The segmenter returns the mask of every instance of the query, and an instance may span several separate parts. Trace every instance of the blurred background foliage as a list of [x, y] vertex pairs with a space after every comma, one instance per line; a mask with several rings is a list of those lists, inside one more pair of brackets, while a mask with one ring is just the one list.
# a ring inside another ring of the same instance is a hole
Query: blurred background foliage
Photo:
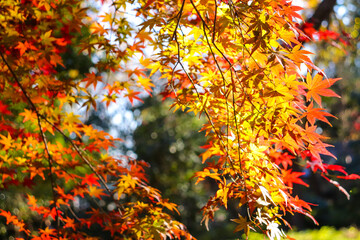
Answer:
[[220, 211], [216, 216], [216, 221], [212, 223], [210, 231], [206, 231], [205, 227], [200, 225], [202, 216], [201, 209], [206, 203], [210, 193], [216, 189], [212, 182], [208, 181], [202, 182], [195, 185], [194, 173], [203, 167], [199, 156], [202, 151], [200, 146], [205, 145], [205, 135], [199, 131], [205, 119], [196, 117], [191, 114], [185, 114], [180, 111], [173, 112], [169, 110], [170, 106], [170, 101], [161, 102], [159, 95], [145, 100], [144, 104], [137, 108], [141, 113], [140, 118], [142, 122], [140, 126], [136, 129], [133, 135], [135, 151], [139, 159], [143, 159], [151, 164], [147, 172], [149, 177], [150, 185], [155, 186], [162, 192], [164, 198], [168, 198], [173, 202], [177, 204], [180, 214], [177, 218], [186, 225], [192, 234], [199, 239], [224, 239], [237, 236], [232, 231], [235, 227], [228, 220], [225, 210]]
[[[343, 46], [338, 42], [334, 41], [330, 41], [308, 44], [312, 51], [316, 53], [314, 61], [316, 65], [323, 69], [328, 78], [342, 78], [342, 80], [338, 81], [332, 89], [341, 96], [341, 99], [335, 98], [324, 98], [324, 107], [338, 119], [331, 119], [332, 127], [322, 123], [319, 126], [318, 131], [330, 138], [326, 141], [335, 146], [329, 149], [339, 159], [326, 159], [327, 163], [332, 164], [337, 164], [346, 167], [349, 174], [354, 173], [360, 174], [360, 56], [360, 44], [359, 40], [360, 32], [360, 0], [338, 0], [333, 13], [327, 21], [323, 22], [322, 29], [329, 29], [339, 33], [347, 33], [349, 36], [349, 45]], [[345, 181], [340, 179], [336, 180], [350, 193], [350, 201], [335, 187], [329, 184], [319, 176], [310, 173], [306, 175], [307, 180], [310, 184], [310, 188], [301, 188], [300, 194], [305, 200], [318, 205], [313, 208], [315, 217], [319, 222], [320, 226], [330, 225], [338, 228], [352, 226], [360, 226], [360, 209], [358, 204], [360, 201], [360, 185], [358, 180], [351, 180]], [[312, 228], [314, 226], [306, 221], [299, 228]]]

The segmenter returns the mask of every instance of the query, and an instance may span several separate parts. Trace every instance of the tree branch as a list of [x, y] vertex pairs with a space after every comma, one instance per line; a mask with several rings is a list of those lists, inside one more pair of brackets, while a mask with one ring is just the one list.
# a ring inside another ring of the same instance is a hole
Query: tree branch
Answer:
[[320, 28], [322, 22], [325, 20], [329, 19], [330, 15], [333, 11], [333, 9], [336, 4], [336, 0], [323, 0], [318, 6], [313, 15], [309, 18], [307, 22], [310, 23], [312, 23], [314, 28], [317, 30]]

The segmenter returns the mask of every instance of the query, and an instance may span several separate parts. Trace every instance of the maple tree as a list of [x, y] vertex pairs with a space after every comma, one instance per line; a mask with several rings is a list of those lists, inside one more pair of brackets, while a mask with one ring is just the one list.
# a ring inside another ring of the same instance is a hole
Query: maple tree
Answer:
[[[0, 165], [1, 187], [6, 189], [11, 187], [23, 192], [25, 186], [31, 187], [23, 193], [27, 200], [27, 208], [41, 217], [42, 225], [38, 228], [28, 228], [26, 222], [11, 211], [0, 209], [0, 216], [15, 227], [20, 237], [36, 239], [84, 239], [92, 237], [86, 231], [96, 226], [107, 232], [115, 239], [139, 239], [192, 238], [183, 225], [173, 219], [169, 212], [177, 212], [176, 205], [163, 198], [158, 190], [148, 185], [144, 171], [148, 164], [125, 155], [113, 156], [108, 152], [119, 140], [105, 132], [83, 123], [75, 112], [80, 106], [86, 110], [97, 108], [97, 98], [108, 106], [122, 99], [139, 100], [142, 90], [150, 93], [153, 85], [150, 77], [159, 72], [168, 83], [162, 95], [174, 99], [173, 108], [204, 115], [208, 120], [201, 129], [208, 135], [202, 158], [206, 166], [195, 174], [198, 182], [210, 177], [217, 183], [218, 189], [203, 208], [203, 221], [207, 227], [219, 207], [227, 207], [229, 200], [238, 201], [239, 217], [233, 220], [237, 225], [235, 231], [261, 230], [272, 239], [286, 236], [279, 226], [287, 223], [283, 218], [286, 214], [301, 213], [311, 217], [311, 205], [292, 194], [293, 184], [305, 184], [300, 177], [303, 173], [291, 171], [294, 157], [302, 158], [304, 166], [316, 171], [346, 194], [345, 190], [328, 173], [335, 171], [342, 173], [341, 178], [355, 179], [360, 177], [355, 174], [348, 175], [342, 167], [322, 163], [321, 155], [333, 156], [327, 149], [328, 145], [322, 141], [326, 138], [315, 131], [317, 120], [331, 124], [327, 118], [332, 116], [322, 108], [321, 97], [339, 97], [329, 87], [339, 79], [328, 79], [320, 68], [315, 66], [302, 46], [303, 39], [312, 39], [298, 23], [302, 18], [297, 11], [302, 9], [285, 0], [235, 1], [180, 0], [98, 1], [99, 5], [109, 3], [109, 11], [101, 14], [87, 2], [76, 0], [28, 0], [14, 1], [0, 1], [1, 32], [0, 37], [0, 107], [2, 120], [0, 124]], [[78, 53], [95, 58], [91, 72], [80, 74], [74, 69], [65, 69], [64, 55], [70, 44]], [[49, 185], [51, 198], [40, 202], [31, 188], [40, 183]], [[93, 205], [81, 216], [74, 213], [74, 200], [86, 198]], [[141, 20], [139, 27], [134, 27], [126, 15], [130, 5]], [[107, 198], [115, 202], [112, 210], [106, 209], [98, 202]], [[146, 53], [148, 47], [155, 49], [156, 57], [151, 59]], [[130, 67], [137, 58], [142, 67]], [[304, 74], [299, 69], [305, 65], [308, 73]], [[147, 68], [151, 71], [149, 76], [145, 74]]]
[[[175, 211], [175, 205], [162, 198], [158, 190], [147, 185], [144, 169], [148, 164], [123, 156], [112, 156], [106, 153], [118, 140], [104, 132], [82, 123], [76, 114], [65, 109], [80, 103], [88, 109], [96, 106], [95, 96], [89, 90], [100, 82], [107, 83], [100, 72], [117, 71], [123, 69], [131, 53], [124, 54], [120, 47], [103, 36], [105, 32], [99, 33], [96, 23], [85, 22], [91, 12], [81, 1], [69, 1], [16, 1], [4, 1], [0, 2], [2, 23], [1, 46], [1, 121], [1, 188], [8, 188], [12, 185], [21, 190], [25, 183], [32, 185], [43, 181], [49, 184], [51, 199], [39, 202], [31, 190], [26, 194], [28, 209], [38, 214], [42, 220], [39, 229], [27, 229], [25, 223], [9, 211], [0, 210], [0, 215], [6, 219], [6, 224], [15, 225], [21, 237], [36, 239], [77, 239], [88, 238], [87, 230], [96, 225], [109, 232], [114, 238], [158, 238], [188, 236], [183, 225], [173, 220], [164, 209]], [[65, 67], [62, 56], [67, 50], [66, 45], [78, 43], [75, 50], [91, 54], [100, 49], [105, 49], [106, 57], [94, 65], [95, 71], [79, 76], [70, 72], [60, 74], [59, 67]], [[132, 81], [123, 82], [117, 81], [112, 84], [103, 84], [107, 90], [102, 99], [108, 104], [116, 99], [118, 94], [131, 99], [136, 97], [139, 83]], [[94, 207], [89, 208], [84, 216], [77, 215], [72, 209], [76, 198], [85, 198], [94, 203]], [[105, 197], [111, 198], [115, 205], [113, 210], [109, 211], [99, 205], [99, 201]], [[132, 35], [126, 28], [126, 20], [120, 20], [124, 29], [117, 32], [119, 39], [122, 35], [126, 39]], [[143, 47], [129, 46], [133, 54], [142, 53]], [[89, 24], [92, 34], [88, 34]], [[146, 81], [142, 84], [146, 90]]]

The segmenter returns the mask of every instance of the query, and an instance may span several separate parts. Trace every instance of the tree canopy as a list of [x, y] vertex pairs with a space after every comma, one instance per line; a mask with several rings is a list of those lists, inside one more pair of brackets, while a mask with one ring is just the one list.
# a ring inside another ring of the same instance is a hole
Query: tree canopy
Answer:
[[[236, 202], [238, 217], [232, 220], [236, 225], [235, 231], [242, 231], [247, 235], [251, 229], [262, 232], [272, 240], [285, 236], [281, 226], [290, 224], [283, 218], [288, 214], [301, 213], [316, 221], [311, 215], [311, 205], [292, 192], [294, 184], [308, 185], [300, 178], [305, 172], [298, 172], [293, 168], [294, 162], [319, 174], [349, 197], [336, 179], [359, 179], [359, 175], [347, 173], [341, 165], [323, 163], [323, 156], [336, 157], [327, 149], [330, 145], [323, 141], [327, 138], [316, 129], [319, 121], [331, 125], [329, 118], [335, 117], [324, 109], [322, 97], [339, 97], [330, 87], [340, 79], [327, 77], [323, 70], [314, 64], [302, 44], [308, 41], [333, 39], [344, 45], [348, 44], [341, 33], [334, 38], [331, 31], [320, 31], [314, 17], [304, 24], [299, 11], [303, 9], [287, 0], [231, 1], [185, 0], [91, 1], [69, 0], [6, 0], [0, 2], [0, 110], [1, 114], [0, 133], [0, 187], [9, 192], [16, 192], [27, 201], [19, 210], [0, 208], [1, 219], [14, 227], [15, 237], [37, 239], [78, 239], [103, 238], [105, 233], [113, 239], [138, 239], [193, 238], [184, 225], [171, 216], [178, 211], [175, 204], [162, 197], [160, 191], [148, 184], [145, 169], [149, 164], [124, 154], [110, 152], [121, 140], [82, 121], [81, 115], [86, 115], [90, 109], [96, 110], [99, 100], [108, 107], [126, 99], [130, 102], [140, 101], [144, 92], [151, 94], [154, 85], [151, 78], [158, 77], [168, 82], [162, 94], [163, 98], [173, 100], [172, 109], [189, 112], [207, 119], [201, 129], [206, 136], [205, 150], [201, 155], [204, 168], [194, 173], [197, 183], [211, 178], [217, 189], [202, 209], [203, 217], [202, 221], [207, 227], [220, 207], [227, 209], [229, 201]], [[21, 214], [30, 210], [37, 220]]]

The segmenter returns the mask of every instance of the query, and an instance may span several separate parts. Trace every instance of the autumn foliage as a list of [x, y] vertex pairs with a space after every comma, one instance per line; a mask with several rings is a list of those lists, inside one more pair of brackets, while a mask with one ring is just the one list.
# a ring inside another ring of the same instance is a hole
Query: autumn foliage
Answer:
[[[27, 199], [28, 211], [34, 211], [42, 218], [42, 222], [52, 221], [50, 225], [44, 225], [39, 229], [27, 229], [26, 224], [8, 211], [0, 210], [0, 215], [6, 218], [6, 224], [14, 224], [24, 238], [43, 239], [82, 239], [88, 238], [86, 231], [97, 225], [117, 239], [132, 238], [141, 239], [187, 236], [183, 226], [172, 219], [163, 209], [175, 210], [175, 206], [162, 198], [157, 190], [147, 185], [144, 169], [148, 164], [123, 156], [112, 156], [106, 153], [116, 142], [120, 140], [81, 122], [78, 115], [68, 110], [70, 106], [81, 104], [85, 107], [96, 107], [95, 96], [88, 90], [99, 82], [107, 83], [99, 73], [110, 71], [125, 71], [121, 68], [132, 54], [141, 53], [143, 48], [130, 47], [123, 53], [117, 44], [111, 45], [109, 41], [97, 31], [95, 22], [90, 28], [92, 35], [85, 32], [91, 22], [85, 23], [90, 10], [82, 6], [81, 1], [19, 1], [15, 4], [11, 1], [2, 1], [0, 5], [1, 27], [2, 32], [0, 37], [1, 55], [1, 140], [1, 187], [6, 189], [15, 185], [20, 189], [27, 184], [34, 188], [42, 182], [49, 185], [49, 201], [39, 203], [31, 191], [24, 195]], [[67, 45], [78, 43], [76, 51], [91, 54], [98, 49], [106, 49], [106, 57], [95, 65], [97, 74], [93, 72], [72, 79], [68, 74], [60, 76], [58, 69], [64, 66], [62, 55], [67, 49]], [[122, 83], [117, 81], [112, 84], [103, 84], [107, 90], [102, 100], [109, 103], [120, 96], [136, 99], [136, 86], [148, 87], [140, 82], [130, 81]], [[110, 212], [101, 207], [88, 208], [85, 216], [77, 216], [72, 209], [76, 198], [85, 198], [95, 203], [104, 198], [112, 199], [115, 203], [114, 209]], [[117, 33], [127, 39], [126, 31]], [[121, 26], [126, 27], [126, 21]]]
[[[296, 158], [306, 167], [320, 174], [342, 191], [347, 192], [328, 174], [336, 171], [342, 174], [340, 178], [357, 179], [358, 175], [348, 175], [341, 166], [323, 164], [322, 155], [334, 156], [327, 150], [328, 145], [316, 130], [317, 121], [329, 122], [328, 118], [333, 116], [322, 107], [321, 97], [340, 97], [329, 88], [339, 79], [329, 79], [309, 58], [310, 53], [302, 48], [302, 38], [310, 38], [299, 28], [300, 8], [285, 0], [233, 1], [182, 0], [98, 1], [98, 5], [109, 4], [109, 8], [99, 14], [90, 4], [97, 1], [84, 2], [77, 0], [28, 0], [0, 2], [0, 113], [0, 188], [22, 191], [27, 201], [28, 210], [36, 213], [44, 224], [37, 228], [28, 228], [27, 223], [9, 210], [0, 210], [0, 219], [11, 225], [15, 225], [18, 236], [27, 239], [88, 239], [92, 228], [99, 227], [116, 239], [139, 239], [192, 238], [183, 225], [173, 219], [169, 213], [177, 211], [175, 205], [162, 198], [158, 190], [148, 185], [144, 171], [149, 164], [123, 155], [115, 156], [108, 151], [121, 140], [82, 122], [74, 111], [96, 109], [98, 100], [109, 106], [119, 99], [140, 100], [139, 94], [145, 90], [150, 93], [153, 86], [150, 77], [158, 72], [168, 82], [162, 96], [174, 99], [173, 108], [204, 115], [208, 122], [201, 128], [207, 135], [206, 151], [201, 156], [206, 167], [196, 174], [197, 182], [210, 178], [217, 182], [218, 189], [203, 208], [203, 221], [207, 227], [219, 207], [227, 207], [229, 200], [238, 201], [239, 217], [233, 220], [237, 225], [235, 231], [261, 230], [272, 239], [285, 235], [280, 226], [288, 223], [282, 218], [287, 214], [301, 213], [311, 217], [311, 205], [292, 194], [293, 183], [307, 185], [300, 177], [305, 173], [293, 171], [293, 163]], [[64, 55], [72, 47], [78, 54], [97, 58], [90, 72], [82, 74], [65, 68]], [[84, 198], [92, 204], [80, 217], [73, 211], [74, 202]], [[47, 185], [49, 199], [41, 202], [32, 190], [39, 184]], [[137, 28], [132, 25], [126, 12], [131, 5], [141, 23]], [[98, 204], [103, 199], [114, 201], [114, 208], [109, 210]], [[129, 67], [136, 59], [143, 67]], [[150, 58], [146, 53], [149, 48], [157, 55]], [[299, 69], [306, 65], [306, 74]], [[150, 76], [146, 75], [146, 69], [150, 70]]]

